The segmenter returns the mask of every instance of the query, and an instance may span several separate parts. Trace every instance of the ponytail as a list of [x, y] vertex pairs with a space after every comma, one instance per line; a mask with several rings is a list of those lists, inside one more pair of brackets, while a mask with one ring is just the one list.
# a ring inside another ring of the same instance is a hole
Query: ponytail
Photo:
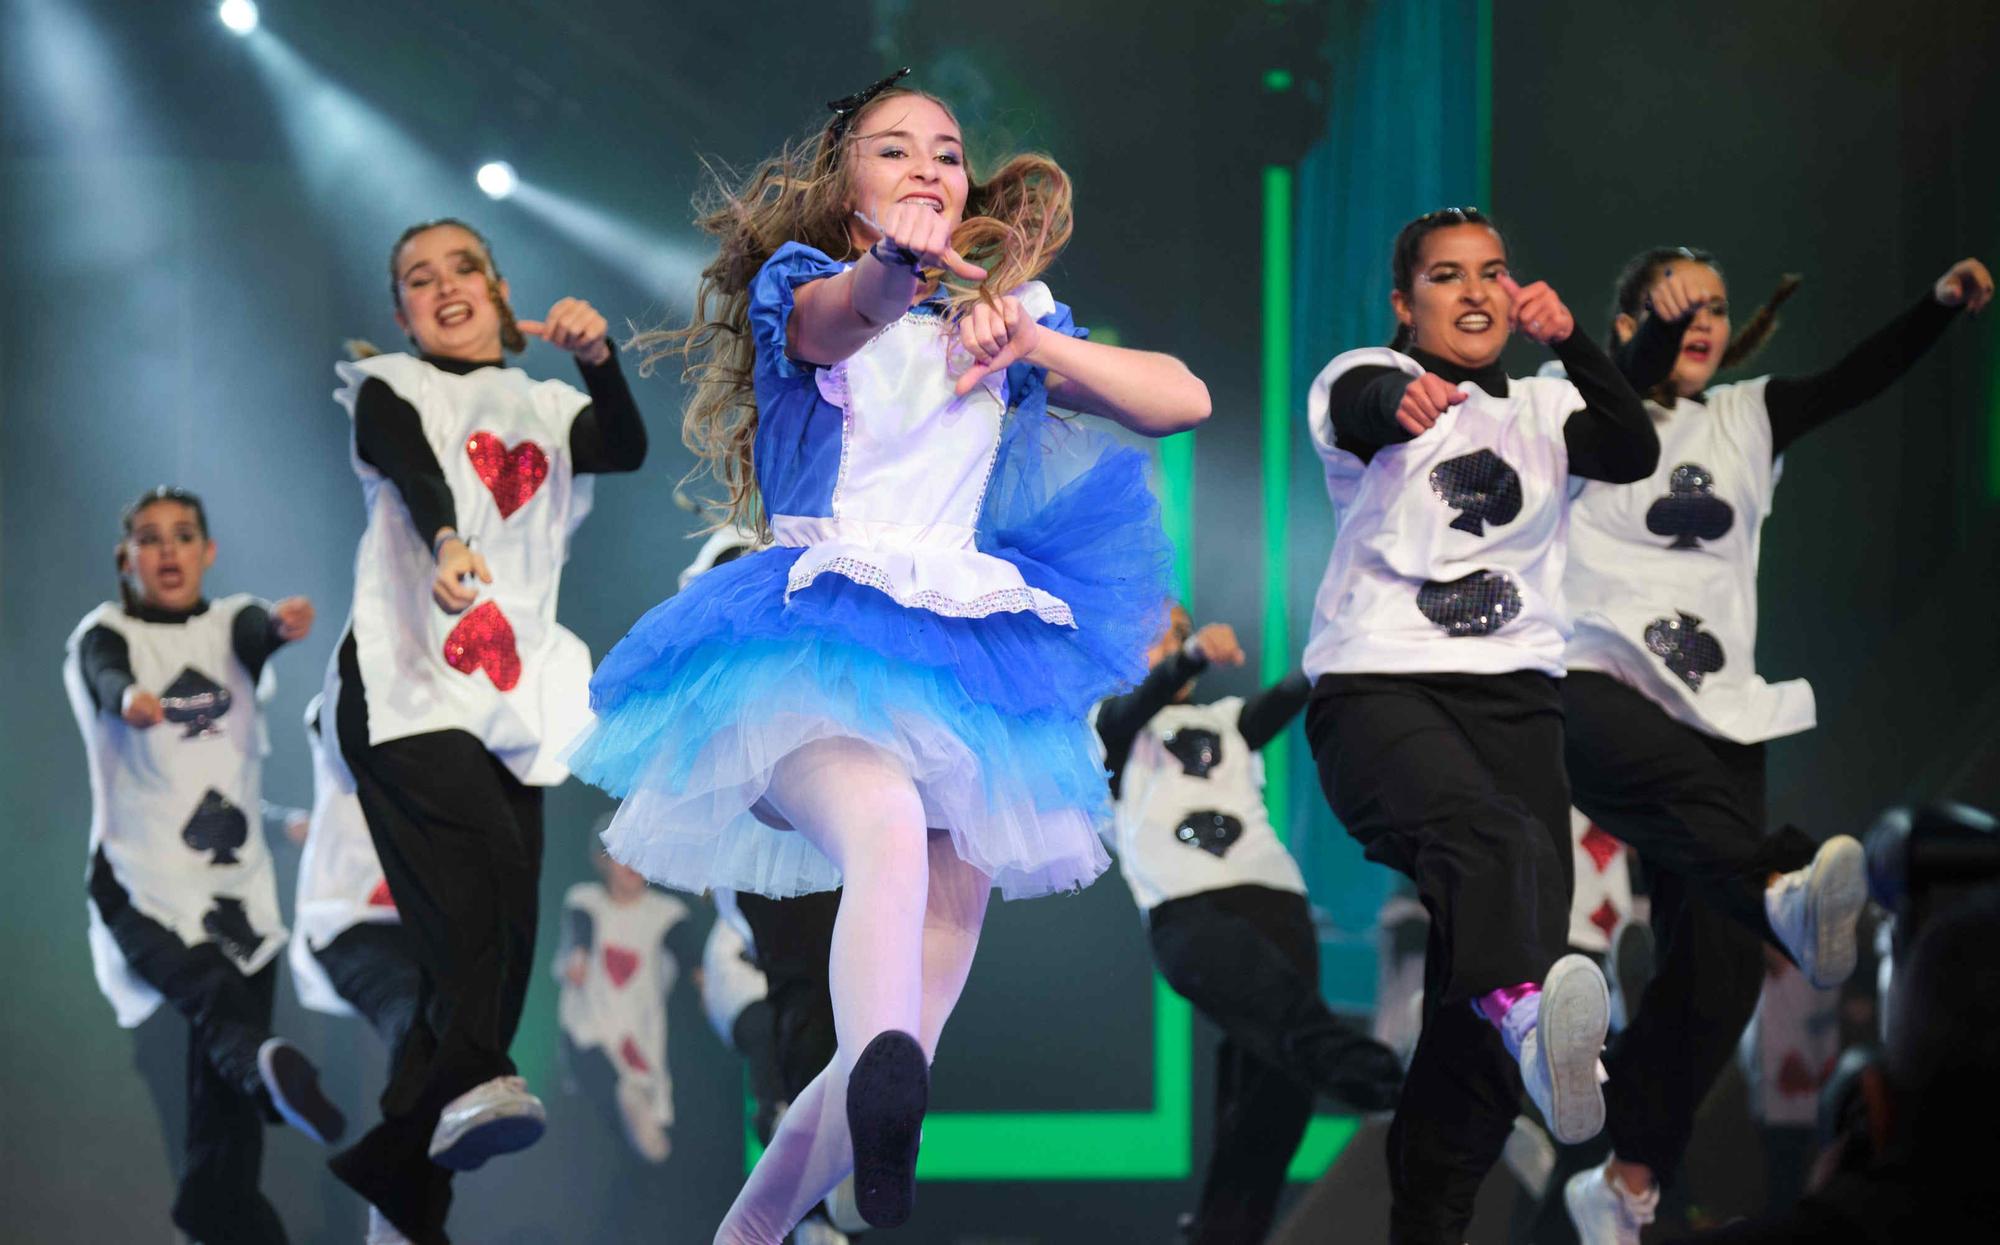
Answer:
[[1777, 315], [1779, 307], [1793, 295], [1802, 283], [1801, 274], [1784, 274], [1772, 293], [1738, 332], [1733, 335], [1720, 359], [1718, 370], [1734, 368], [1747, 362], [1760, 351], [1774, 333], [1779, 323]]

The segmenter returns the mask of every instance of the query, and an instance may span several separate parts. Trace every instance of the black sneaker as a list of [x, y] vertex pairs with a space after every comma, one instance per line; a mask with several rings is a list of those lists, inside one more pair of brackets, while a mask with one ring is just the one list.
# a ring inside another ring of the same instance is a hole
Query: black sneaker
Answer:
[[285, 1123], [322, 1145], [338, 1142], [345, 1129], [345, 1117], [321, 1091], [316, 1067], [291, 1042], [273, 1036], [259, 1047], [257, 1059], [259, 1075], [274, 1108]]
[[1364, 1113], [1393, 1109], [1397, 1103], [1404, 1077], [1403, 1066], [1391, 1048], [1342, 1024], [1337, 1029], [1315, 1034], [1306, 1062], [1311, 1072], [1312, 1087], [1321, 1095], [1345, 1107]]
[[1655, 974], [1656, 946], [1653, 931], [1649, 923], [1626, 920], [1613, 931], [1607, 958], [1611, 996], [1611, 1026], [1614, 1031], [1621, 1031], [1629, 1026], [1636, 1015], [1645, 990]]
[[908, 1033], [892, 1030], [878, 1034], [864, 1049], [850, 1074], [846, 1107], [855, 1156], [855, 1191], [860, 1216], [876, 1228], [898, 1227], [908, 1219], [914, 1204], [916, 1166], [922, 1125], [928, 1099], [928, 1065], [920, 1044]]

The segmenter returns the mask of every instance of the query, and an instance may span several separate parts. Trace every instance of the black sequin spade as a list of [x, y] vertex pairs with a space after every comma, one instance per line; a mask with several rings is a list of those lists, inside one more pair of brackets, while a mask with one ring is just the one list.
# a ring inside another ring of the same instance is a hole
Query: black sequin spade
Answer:
[[241, 900], [237, 898], [217, 896], [214, 900], [214, 906], [202, 918], [202, 929], [234, 959], [241, 961], [250, 960], [264, 939], [252, 928]]
[[1520, 589], [1509, 576], [1497, 571], [1477, 571], [1450, 582], [1426, 581], [1417, 594], [1417, 606], [1426, 618], [1453, 637], [1490, 635], [1516, 618], [1524, 607]]
[[229, 712], [233, 699], [230, 692], [191, 667], [183, 669], [161, 695], [161, 704], [166, 721], [186, 726], [185, 739], [219, 732], [215, 723]]
[[1523, 497], [1520, 477], [1514, 469], [1491, 450], [1482, 449], [1474, 453], [1450, 459], [1433, 468], [1428, 478], [1433, 491], [1449, 506], [1461, 512], [1449, 526], [1482, 537], [1485, 523], [1501, 526], [1513, 521], [1522, 509]]
[[240, 863], [234, 851], [244, 845], [248, 836], [248, 823], [244, 812], [213, 788], [207, 790], [193, 815], [184, 826], [181, 836], [185, 844], [196, 852], [214, 852], [211, 865], [227, 865]]
[[1177, 731], [1165, 737], [1164, 746], [1181, 764], [1186, 775], [1204, 779], [1222, 760], [1221, 738], [1216, 732], [1204, 729], [1190, 728]]
[[1647, 529], [1656, 535], [1674, 537], [1670, 549], [1697, 549], [1700, 541], [1715, 541], [1728, 532], [1733, 524], [1734, 514], [1732, 505], [1714, 495], [1714, 474], [1698, 464], [1684, 463], [1675, 468], [1669, 477], [1669, 493], [1655, 501], [1648, 510], [1646, 518]]
[[1726, 662], [1723, 647], [1713, 634], [1700, 630], [1700, 618], [1683, 611], [1677, 611], [1677, 617], [1656, 619], [1645, 629], [1644, 638], [1648, 649], [1662, 660], [1669, 670], [1695, 691], [1699, 691], [1705, 675], [1722, 670]]
[[1241, 837], [1243, 827], [1240, 819], [1228, 814], [1212, 810], [1202, 810], [1191, 813], [1176, 827], [1175, 836], [1180, 843], [1203, 850], [1218, 858], [1224, 857]]

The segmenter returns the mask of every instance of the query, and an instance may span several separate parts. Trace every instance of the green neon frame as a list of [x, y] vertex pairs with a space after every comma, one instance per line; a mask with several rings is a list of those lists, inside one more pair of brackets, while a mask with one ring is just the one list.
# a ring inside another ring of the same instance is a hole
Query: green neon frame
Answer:
[[[1261, 412], [1261, 462], [1263, 517], [1263, 613], [1260, 671], [1265, 686], [1287, 676], [1295, 659], [1289, 628], [1289, 523], [1291, 451], [1297, 418], [1292, 408], [1292, 305], [1294, 179], [1291, 167], [1274, 164], [1263, 169]], [[1287, 1173], [1291, 1180], [1315, 1180], [1342, 1152], [1359, 1126], [1358, 1116], [1321, 1114], [1313, 1119]], [[1267, 805], [1274, 830], [1286, 842], [1292, 829], [1291, 804], [1292, 734], [1286, 731], [1264, 748]]]

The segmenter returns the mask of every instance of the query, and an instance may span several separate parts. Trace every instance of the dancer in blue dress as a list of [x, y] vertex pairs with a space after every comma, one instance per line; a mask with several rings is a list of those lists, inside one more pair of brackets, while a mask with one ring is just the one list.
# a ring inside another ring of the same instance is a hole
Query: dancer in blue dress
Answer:
[[813, 141], [771, 158], [700, 221], [720, 242], [687, 328], [651, 338], [691, 366], [683, 435], [727, 493], [732, 516], [768, 530], [775, 544], [713, 570], [640, 620], [597, 669], [591, 695], [599, 721], [572, 754], [573, 771], [625, 798], [604, 839], [614, 856], [671, 887], [729, 887], [781, 897], [844, 886], [829, 970], [839, 1042], [836, 1058], [793, 1104], [715, 1239], [775, 1243], [853, 1167], [862, 1215], [880, 1227], [908, 1217], [931, 1053], [965, 980], [991, 888], [1018, 898], [1080, 888], [1108, 866], [1096, 831], [1110, 810], [1086, 715], [1094, 700], [1137, 679], [1166, 588], [1167, 553], [1140, 454], [1048, 412], [1052, 402], [1157, 437], [1195, 426], [1209, 414], [1207, 388], [1175, 358], [1092, 343], [1037, 280], [1071, 234], [1069, 179], [1046, 156], [1016, 156], [983, 182], [970, 175], [956, 118], [940, 100], [897, 85], [901, 73], [840, 102]]

